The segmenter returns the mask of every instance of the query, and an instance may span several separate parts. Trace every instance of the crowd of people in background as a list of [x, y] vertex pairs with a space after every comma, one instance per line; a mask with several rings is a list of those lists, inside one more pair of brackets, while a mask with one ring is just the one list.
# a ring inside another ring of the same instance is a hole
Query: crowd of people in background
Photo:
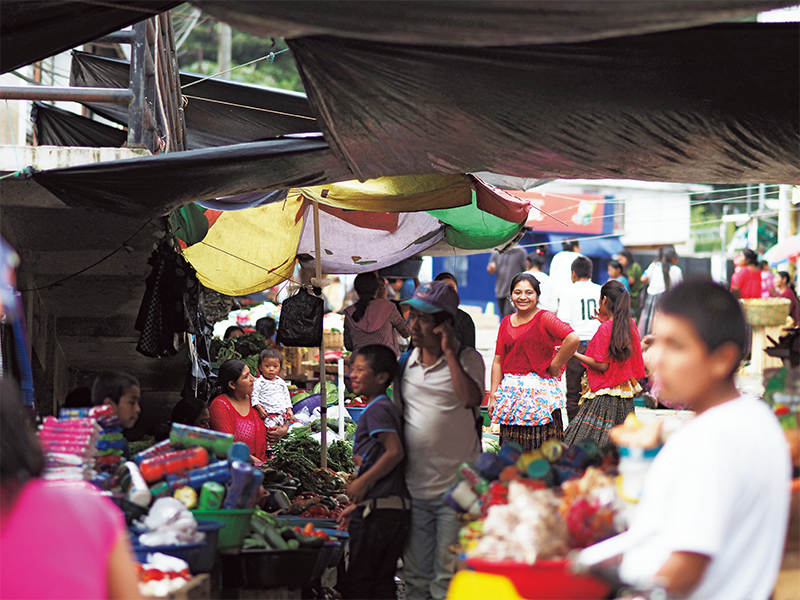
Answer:
[[[497, 276], [496, 295], [500, 319], [488, 393], [485, 397], [485, 364], [476, 347], [476, 323], [460, 305], [458, 277], [445, 271], [425, 285], [411, 279], [387, 279], [372, 271], [355, 277], [353, 302], [344, 308], [344, 346], [351, 351], [350, 384], [369, 403], [356, 429], [354, 451], [357, 473], [346, 491], [353, 502], [338, 522], [350, 531], [350, 568], [341, 587], [345, 598], [393, 597], [396, 560], [401, 557], [407, 599], [444, 598], [457, 564], [450, 547], [457, 543], [460, 522], [445, 498], [462, 464], [474, 462], [481, 450], [482, 428], [481, 403], [487, 402], [492, 421], [499, 426], [500, 444], [512, 442], [531, 452], [552, 438], [571, 444], [587, 441], [607, 445], [610, 431], [634, 411], [634, 396], [646, 392], [670, 406], [687, 407], [741, 420], [741, 410], [758, 412], [765, 432], [774, 425], [745, 399], [736, 399], [729, 367], [737, 364], [746, 344], [743, 318], [733, 300], [778, 297], [790, 300], [790, 317], [797, 323], [798, 304], [789, 272], [772, 273], [749, 248], [739, 252], [729, 292], [707, 281], [700, 292], [673, 293], [684, 278], [674, 246], [665, 246], [644, 270], [626, 249], [606, 264], [608, 281], [602, 286], [592, 280], [597, 269], [578, 242], [566, 242], [547, 267], [545, 252], [517, 247], [490, 255], [487, 271]], [[229, 433], [249, 447], [253, 464], [269, 462], [273, 448], [287, 433], [294, 419], [274, 318], [265, 316], [255, 326], [266, 342], [258, 358], [258, 377], [243, 360], [226, 360], [219, 368], [211, 403], [189, 397], [175, 404], [170, 421]], [[60, 498], [94, 507], [92, 515], [102, 516], [103, 535], [84, 548], [98, 569], [91, 588], [74, 588], [76, 596], [132, 597], [135, 582], [126, 531], [113, 507], [90, 490], [77, 490]], [[38, 510], [54, 493], [40, 477], [42, 462], [20, 425], [19, 410], [3, 393], [3, 501], [14, 500], [16, 515]], [[141, 391], [137, 380], [127, 373], [102, 373], [91, 388], [75, 389], [64, 406], [107, 404], [112, 407], [126, 430], [139, 420]], [[714, 554], [700, 547], [696, 553], [672, 552], [658, 573], [676, 591], [710, 584], [716, 563], [702, 574]], [[696, 347], [696, 366], [710, 365], [707, 373], [680, 362], [677, 351], [663, 362], [665, 390], [650, 384], [644, 356], [658, 338], [672, 335], [686, 337], [683, 348]], [[721, 318], [735, 323], [736, 336], [728, 338], [706, 327], [705, 297], [715, 296], [728, 313], [708, 317], [721, 330]], [[637, 574], [659, 566], [626, 554], [622, 570]], [[24, 540], [29, 530], [15, 529], [20, 519], [8, 522], [4, 535]], [[686, 485], [662, 493], [663, 497], [697, 498]], [[632, 529], [663, 529], [651, 516], [637, 520]], [[225, 331], [225, 340], [246, 334], [236, 324]], [[763, 485], [773, 487], [780, 474], [776, 466]], [[699, 539], [683, 526], [688, 550]], [[775, 544], [771, 534], [768, 561], [773, 567]], [[691, 574], [670, 579], [675, 568]], [[50, 534], [63, 529], [41, 522]], [[665, 510], [647, 505], [641, 512]], [[14, 561], [4, 547], [3, 561]], [[566, 374], [566, 394], [559, 382]], [[715, 360], [725, 367], [713, 372]], [[699, 531], [706, 525], [695, 519]], [[725, 482], [731, 490], [739, 483]]]

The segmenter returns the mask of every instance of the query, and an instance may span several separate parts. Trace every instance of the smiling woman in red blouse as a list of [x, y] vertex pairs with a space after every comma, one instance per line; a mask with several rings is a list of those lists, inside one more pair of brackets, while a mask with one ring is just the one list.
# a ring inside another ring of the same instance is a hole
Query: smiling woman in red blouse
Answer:
[[544, 441], [552, 437], [562, 440], [564, 434], [561, 411], [565, 404], [565, 396], [559, 385], [559, 380], [564, 371], [566, 363], [578, 347], [579, 337], [569, 325], [560, 320], [551, 312], [538, 307], [540, 289], [538, 280], [528, 272], [516, 274], [510, 285], [510, 296], [516, 312], [503, 318], [498, 333], [495, 358], [492, 366], [489, 408], [493, 423], [500, 423], [500, 443], [516, 442], [526, 451], [540, 447]]
[[256, 464], [266, 461], [266, 426], [252, 407], [250, 397], [252, 393], [254, 379], [247, 365], [239, 360], [228, 360], [221, 365], [218, 377], [219, 395], [214, 399], [209, 408], [211, 429], [222, 432], [234, 434], [234, 441], [245, 443], [250, 449], [251, 457]]

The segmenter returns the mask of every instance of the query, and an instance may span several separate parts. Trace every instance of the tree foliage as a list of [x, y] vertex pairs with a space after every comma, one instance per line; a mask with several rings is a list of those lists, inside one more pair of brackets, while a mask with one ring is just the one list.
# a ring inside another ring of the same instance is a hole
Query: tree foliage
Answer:
[[[304, 89], [294, 60], [283, 38], [261, 38], [232, 28], [232, 38], [231, 67], [242, 65], [259, 58], [275, 53], [273, 60], [269, 58], [231, 71], [229, 75], [231, 80], [302, 92]], [[218, 21], [209, 15], [203, 14], [179, 49], [178, 58], [180, 69], [204, 75], [209, 75], [219, 72], [218, 57], [219, 42]], [[189, 20], [193, 9], [188, 5], [182, 5], [172, 13], [175, 21]]]

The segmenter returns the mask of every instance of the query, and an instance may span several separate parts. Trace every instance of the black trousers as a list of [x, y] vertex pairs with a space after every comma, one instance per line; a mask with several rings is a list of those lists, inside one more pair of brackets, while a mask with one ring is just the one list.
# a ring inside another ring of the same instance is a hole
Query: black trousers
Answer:
[[498, 305], [499, 315], [501, 319], [515, 311], [513, 304], [508, 297], [498, 297], [497, 300]]
[[349, 527], [349, 562], [346, 576], [341, 589], [344, 599], [385, 599], [394, 600], [396, 596], [396, 587], [394, 579], [398, 560], [401, 556], [410, 530], [411, 510], [385, 509], [372, 510], [365, 519], [362, 515], [364, 508], [360, 507], [352, 514]]
[[[570, 424], [579, 410], [579, 403], [582, 389], [581, 382], [582, 376], [587, 371], [585, 367], [577, 358], [573, 357], [568, 360], [565, 374], [567, 391], [566, 394], [566, 405], [568, 417]], [[585, 353], [589, 342], [581, 341], [576, 352]]]

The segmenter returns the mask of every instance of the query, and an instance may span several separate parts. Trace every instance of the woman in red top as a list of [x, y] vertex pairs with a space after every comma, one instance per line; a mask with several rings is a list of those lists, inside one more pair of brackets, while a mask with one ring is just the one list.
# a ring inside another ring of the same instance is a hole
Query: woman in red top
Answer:
[[247, 365], [239, 360], [228, 360], [221, 365], [218, 377], [218, 384], [221, 393], [214, 399], [209, 408], [211, 429], [233, 434], [235, 441], [245, 443], [250, 449], [251, 457], [256, 464], [266, 461], [266, 426], [252, 407], [250, 397], [252, 393], [254, 379]]
[[600, 304], [595, 316], [602, 323], [587, 347], [586, 354], [575, 353], [576, 358], [588, 366], [580, 410], [567, 429], [565, 435], [565, 442], [571, 445], [582, 440], [590, 440], [601, 446], [609, 443], [609, 429], [623, 423], [628, 414], [634, 412], [634, 395], [642, 389], [637, 380], [646, 376], [637, 325], [630, 317], [630, 298], [623, 285], [616, 281], [610, 281], [601, 288]]
[[750, 249], [742, 249], [739, 253], [734, 261], [738, 268], [733, 275], [731, 279], [731, 291], [741, 299], [762, 298], [762, 283], [761, 272], [758, 266], [756, 253]]
[[579, 344], [579, 337], [570, 326], [560, 320], [551, 312], [538, 307], [540, 288], [538, 280], [529, 273], [523, 272], [513, 278], [510, 287], [511, 300], [517, 312], [503, 318], [498, 333], [495, 358], [492, 366], [489, 408], [493, 422], [500, 424], [500, 443], [516, 442], [526, 451], [540, 447], [544, 441], [552, 437], [563, 439], [564, 432], [561, 411], [565, 404], [565, 396], [559, 385], [567, 360], [573, 355]]

